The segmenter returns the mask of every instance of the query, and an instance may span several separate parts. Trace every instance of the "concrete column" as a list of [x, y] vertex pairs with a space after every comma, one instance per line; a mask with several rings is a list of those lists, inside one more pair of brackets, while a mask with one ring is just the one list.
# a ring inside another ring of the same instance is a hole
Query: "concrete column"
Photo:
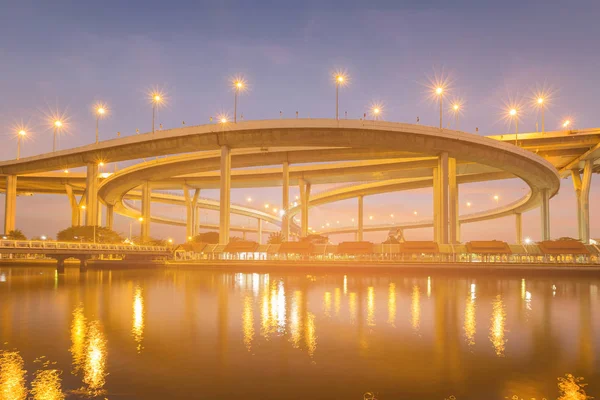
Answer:
[[[439, 243], [448, 244], [449, 240], [449, 182], [449, 162], [448, 153], [440, 153], [438, 160], [439, 185], [439, 189], [434, 192], [434, 206], [436, 202], [435, 198], [437, 197], [437, 204], [439, 204], [439, 225], [440, 229], [439, 238]], [[435, 176], [434, 178], [434, 184], [435, 182]]]
[[229, 147], [225, 146], [221, 146], [220, 183], [220, 209], [219, 232], [219, 244], [229, 244], [230, 209], [231, 167], [231, 156]]
[[149, 182], [145, 182], [142, 186], [142, 216], [143, 220], [140, 225], [141, 230], [140, 233], [140, 238], [142, 242], [146, 242], [150, 237], [151, 208], [151, 188]]
[[10, 175], [6, 177], [5, 216], [4, 233], [7, 234], [11, 231], [15, 230], [16, 222], [16, 205], [17, 183], [17, 175]]
[[98, 200], [97, 211], [97, 226], [102, 226], [102, 205]]
[[98, 221], [98, 183], [98, 163], [87, 163], [86, 188], [87, 193], [86, 208], [86, 226], [90, 226], [97, 225]]
[[185, 184], [183, 189], [186, 206], [186, 238], [192, 237], [196, 235], [196, 212], [195, 212], [197, 205], [198, 197], [201, 189], [195, 189], [193, 197], [190, 195], [188, 186]]
[[449, 229], [449, 237], [450, 243], [455, 244], [460, 242], [459, 235], [459, 209], [458, 211], [459, 204], [458, 200], [459, 196], [457, 178], [457, 164], [455, 158], [449, 158]]
[[522, 214], [520, 213], [516, 213], [515, 216], [516, 237], [516, 244], [522, 244], [523, 237], [522, 232]]
[[364, 214], [364, 196], [360, 195], [362, 196], [358, 196], [358, 226], [357, 237], [357, 241], [363, 241], [363, 234], [364, 228], [363, 230]]
[[108, 205], [107, 203], [106, 210], [106, 227], [111, 230], [113, 230], [114, 220], [114, 206], [112, 205]]
[[593, 164], [593, 160], [586, 160], [584, 166], [581, 195], [581, 239], [584, 244], [589, 244], [590, 240], [590, 217], [589, 206], [590, 190], [592, 178]]
[[289, 205], [289, 162], [285, 161], [283, 164], [282, 173], [283, 174], [282, 181], [282, 187], [283, 191], [282, 196], [282, 210], [284, 210], [284, 213], [282, 217], [282, 237], [284, 241], [289, 241], [289, 219], [288, 215]]
[[571, 174], [575, 192], [576, 197], [577, 209], [577, 220], [578, 232], [577, 237], [580, 241], [583, 239], [583, 235], [582, 230], [583, 226], [582, 215], [582, 205], [581, 198], [582, 186], [582, 182], [580, 174], [579, 169], [571, 170]]
[[548, 189], [542, 189], [542, 193], [541, 216], [542, 240], [547, 241], [545, 240], [550, 240], [550, 216], [549, 201], [550, 197]]
[[200, 189], [196, 188], [194, 192], [194, 194], [192, 198], [192, 236], [196, 236], [198, 233], [198, 223], [199, 225], [198, 216], [198, 200], [200, 193]]
[[438, 243], [441, 243], [441, 226], [440, 199], [440, 179], [439, 168], [435, 167], [432, 171], [433, 183], [433, 232], [434, 230], [433, 240]]
[[300, 178], [299, 180], [300, 196], [302, 213], [301, 218], [301, 236], [304, 237], [308, 236], [308, 228], [309, 220], [308, 215], [310, 194], [311, 188], [311, 184]]
[[262, 244], [262, 219], [258, 218], [260, 219], [257, 219], [257, 242], [260, 244]]
[[68, 197], [71, 209], [71, 226], [80, 226], [80, 207], [78, 203], [75, 195], [70, 185], [65, 185], [66, 192]]

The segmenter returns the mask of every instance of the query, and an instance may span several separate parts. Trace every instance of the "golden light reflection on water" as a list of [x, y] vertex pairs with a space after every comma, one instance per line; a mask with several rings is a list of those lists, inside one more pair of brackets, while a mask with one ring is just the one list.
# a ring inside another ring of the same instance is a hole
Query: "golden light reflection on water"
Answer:
[[86, 349], [86, 353], [83, 382], [86, 384], [86, 391], [93, 396], [102, 393], [107, 373], [106, 370], [107, 344], [103, 333], [99, 321], [94, 321], [89, 324], [87, 331], [87, 335], [88, 339]]
[[506, 315], [505, 306], [501, 295], [498, 295], [492, 304], [493, 308], [491, 321], [489, 338], [493, 345], [497, 356], [504, 356], [506, 339], [505, 341], [505, 331]]
[[411, 299], [411, 324], [414, 330], [418, 330], [420, 325], [420, 315], [421, 311], [420, 300], [420, 290], [418, 286], [414, 284]]
[[285, 290], [283, 281], [272, 281], [269, 290], [265, 290], [262, 297], [261, 318], [261, 335], [266, 338], [267, 338], [276, 331], [280, 333], [285, 332], [286, 320], [286, 305]]
[[347, 275], [344, 275], [343, 280], [343, 292], [345, 296], [348, 292], [347, 283]]
[[370, 285], [367, 289], [367, 325], [370, 326], [375, 326], [375, 294], [374, 287]]
[[251, 349], [252, 343], [255, 334], [254, 327], [253, 302], [251, 295], [246, 295], [244, 299], [244, 303], [242, 315], [243, 339], [245, 345], [248, 351], [252, 350]]
[[77, 306], [73, 312], [73, 319], [71, 325], [71, 344], [70, 351], [72, 355], [73, 374], [77, 374], [82, 368], [84, 364], [86, 355], [85, 355], [86, 325], [86, 320], [82, 306]]
[[276, 311], [277, 323], [278, 331], [281, 333], [285, 331], [286, 319], [286, 302], [284, 284], [281, 280], [278, 285], [277, 296], [277, 307]]
[[136, 286], [134, 294], [133, 307], [133, 317], [132, 334], [135, 341], [137, 345], [137, 352], [140, 353], [143, 348], [142, 344], [144, 332], [144, 300], [142, 288], [138, 286]]
[[431, 288], [432, 290], [431, 282], [431, 278], [429, 275], [427, 278], [427, 297], [430, 298], [431, 296]]
[[33, 396], [33, 400], [61, 400], [65, 399], [65, 395], [62, 390], [61, 383], [61, 372], [55, 369], [45, 369], [36, 371], [35, 379], [32, 383], [31, 393]]
[[339, 316], [341, 308], [341, 292], [340, 288], [335, 288], [334, 295], [334, 309], [336, 317]]
[[475, 298], [474, 294], [470, 294], [466, 300], [465, 312], [464, 321], [464, 329], [467, 345], [475, 345], [476, 323], [476, 305]]
[[26, 373], [24, 369], [24, 363], [23, 359], [18, 352], [14, 351], [10, 352], [6, 351], [0, 351], [0, 399], [13, 400], [23, 400], [27, 398], [27, 390], [25, 377]]
[[348, 296], [349, 311], [351, 324], [352, 323], [353, 325], [356, 321], [357, 317], [357, 295], [355, 292], [351, 292]]
[[305, 329], [305, 340], [309, 356], [312, 357], [316, 351], [317, 345], [317, 341], [315, 321], [315, 314], [308, 312], [307, 315]]
[[292, 302], [290, 316], [290, 340], [294, 348], [299, 348], [301, 340], [302, 328], [301, 310], [303, 294], [301, 291], [295, 291]]
[[331, 317], [331, 307], [332, 305], [331, 292], [325, 292], [324, 295], [323, 305], [324, 313], [327, 318]]
[[390, 283], [388, 290], [388, 318], [387, 323], [394, 327], [395, 327], [396, 313], [396, 287], [395, 283]]

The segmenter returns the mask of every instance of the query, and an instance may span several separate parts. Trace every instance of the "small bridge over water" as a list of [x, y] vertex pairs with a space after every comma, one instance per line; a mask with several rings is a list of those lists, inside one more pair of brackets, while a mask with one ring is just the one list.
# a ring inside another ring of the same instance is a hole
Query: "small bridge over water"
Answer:
[[80, 260], [80, 269], [86, 269], [89, 260], [95, 257], [101, 257], [115, 260], [132, 261], [148, 261], [165, 260], [171, 257], [172, 253], [169, 248], [161, 246], [152, 246], [125, 244], [109, 244], [68, 242], [13, 240], [0, 240], [0, 257], [3, 259], [13, 259], [16, 261], [27, 261], [27, 258], [21, 258], [22, 255], [39, 255], [57, 260], [57, 269], [59, 273], [64, 272], [65, 260], [71, 258]]

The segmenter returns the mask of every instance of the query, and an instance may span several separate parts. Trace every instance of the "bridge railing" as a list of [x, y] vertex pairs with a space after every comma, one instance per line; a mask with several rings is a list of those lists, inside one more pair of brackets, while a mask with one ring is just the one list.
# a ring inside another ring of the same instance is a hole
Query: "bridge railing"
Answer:
[[32, 249], [53, 249], [76, 250], [117, 251], [135, 252], [158, 251], [167, 251], [167, 247], [161, 246], [140, 245], [124, 244], [126, 243], [116, 244], [93, 243], [81, 242], [67, 242], [45, 241], [10, 240], [9, 240], [0, 240], [0, 248], [4, 248], [21, 249], [25, 248]]

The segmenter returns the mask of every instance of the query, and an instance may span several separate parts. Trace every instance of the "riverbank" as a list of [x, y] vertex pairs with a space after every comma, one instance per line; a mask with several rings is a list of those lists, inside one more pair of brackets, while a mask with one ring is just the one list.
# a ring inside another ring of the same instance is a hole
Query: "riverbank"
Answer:
[[331, 270], [337, 271], [341, 270], [346, 271], [401, 270], [415, 270], [470, 271], [507, 271], [572, 272], [583, 272], [600, 274], [600, 264], [527, 264], [505, 263], [466, 263], [400, 262], [392, 261], [388, 262], [382, 261], [375, 262], [363, 261], [359, 262], [353, 261], [313, 261], [309, 262], [273, 260], [246, 260], [242, 261], [228, 260], [208, 260], [206, 261], [166, 261], [167, 267], [190, 267], [208, 269], [219, 269], [250, 270], [255, 272], [259, 270], [281, 271], [286, 270], [324, 271]]

